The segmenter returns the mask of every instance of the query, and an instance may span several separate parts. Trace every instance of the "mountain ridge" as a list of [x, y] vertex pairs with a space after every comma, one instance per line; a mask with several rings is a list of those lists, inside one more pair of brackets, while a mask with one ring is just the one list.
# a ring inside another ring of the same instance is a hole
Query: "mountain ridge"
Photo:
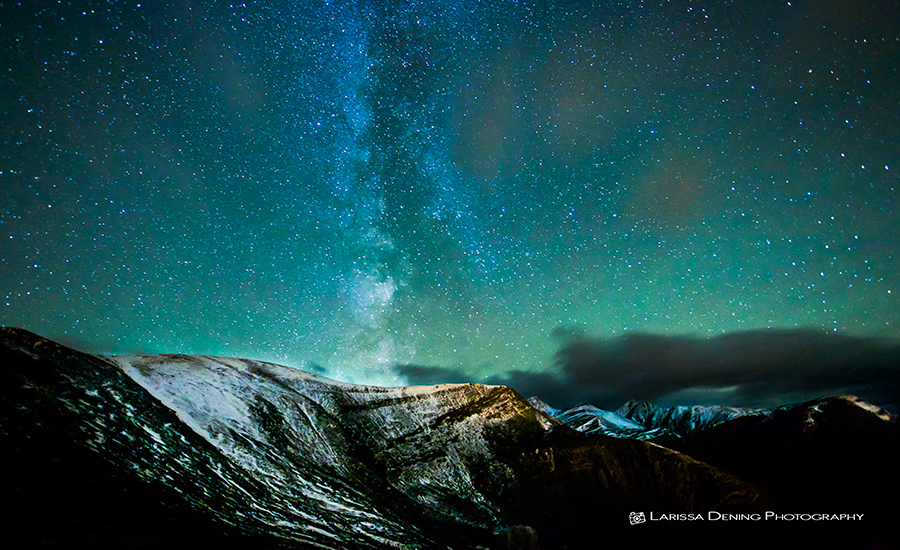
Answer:
[[[0, 328], [0, 437], [4, 446], [15, 450], [21, 442], [67, 440], [96, 461], [92, 467], [100, 471], [105, 464], [161, 491], [208, 519], [214, 532], [230, 532], [222, 544], [260, 540], [259, 547], [386, 548], [571, 548], [594, 544], [601, 532], [606, 545], [622, 548], [684, 539], [684, 546], [750, 548], [767, 535], [750, 524], [708, 529], [698, 542], [690, 526], [675, 523], [646, 525], [638, 531], [628, 524], [629, 513], [638, 510], [701, 514], [711, 510], [738, 514], [791, 509], [791, 502], [686, 454], [645, 442], [578, 433], [535, 407], [510, 387], [467, 384], [386, 388], [350, 385], [271, 363], [243, 359], [180, 355], [99, 357], [69, 349], [23, 330]], [[34, 454], [5, 454], [6, 467], [21, 468]], [[10, 478], [7, 485], [19, 492], [29, 490]]]

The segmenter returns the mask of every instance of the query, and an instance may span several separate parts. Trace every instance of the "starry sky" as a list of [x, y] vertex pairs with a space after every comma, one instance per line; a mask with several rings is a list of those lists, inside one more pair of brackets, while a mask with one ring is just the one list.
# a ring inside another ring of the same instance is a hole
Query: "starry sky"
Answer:
[[94, 353], [191, 353], [256, 358], [319, 372], [343, 381], [388, 385], [486, 380], [553, 396], [555, 406], [649, 397], [664, 401], [710, 399], [736, 404], [772, 402], [837, 389], [892, 387], [880, 400], [897, 400], [900, 326], [900, 204], [900, 8], [888, 0], [566, 2], [529, 0], [269, 0], [235, 2], [0, 2], [0, 321]]

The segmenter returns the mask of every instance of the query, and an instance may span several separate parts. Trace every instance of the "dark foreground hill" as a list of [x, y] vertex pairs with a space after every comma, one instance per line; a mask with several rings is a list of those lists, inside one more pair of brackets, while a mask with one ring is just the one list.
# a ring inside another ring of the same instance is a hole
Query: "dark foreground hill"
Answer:
[[749, 480], [758, 486], [774, 490], [811, 511], [832, 510], [852, 510], [867, 514], [871, 521], [872, 543], [900, 545], [896, 521], [900, 508], [897, 497], [900, 491], [900, 425], [893, 416], [852, 396], [836, 396], [733, 419], [672, 442], [671, 446], [689, 455]]

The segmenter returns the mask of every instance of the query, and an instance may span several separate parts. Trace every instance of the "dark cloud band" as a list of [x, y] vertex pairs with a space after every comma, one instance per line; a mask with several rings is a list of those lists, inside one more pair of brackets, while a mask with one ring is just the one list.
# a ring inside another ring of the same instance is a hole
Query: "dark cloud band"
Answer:
[[[590, 403], [603, 408], [614, 409], [631, 398], [670, 404], [712, 403], [741, 406], [775, 406], [826, 395], [852, 393], [879, 405], [893, 407], [900, 403], [900, 344], [894, 341], [829, 333], [807, 329], [791, 330], [760, 330], [725, 334], [710, 338], [633, 333], [613, 338], [602, 338], [576, 333], [564, 334], [552, 368], [544, 372], [513, 371], [489, 378], [484, 382], [509, 385], [525, 395], [537, 395], [558, 408]], [[399, 369], [400, 374], [417, 383], [434, 383], [465, 378], [459, 370], [406, 366]]]

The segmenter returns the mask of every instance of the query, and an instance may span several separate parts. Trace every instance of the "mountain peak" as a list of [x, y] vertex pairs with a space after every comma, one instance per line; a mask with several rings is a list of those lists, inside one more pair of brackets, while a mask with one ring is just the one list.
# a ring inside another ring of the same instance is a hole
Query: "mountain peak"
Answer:
[[882, 420], [896, 423], [897, 417], [885, 409], [876, 405], [871, 404], [854, 395], [848, 394], [824, 398], [819, 402], [823, 405], [834, 402], [840, 402], [853, 405], [870, 413]]

